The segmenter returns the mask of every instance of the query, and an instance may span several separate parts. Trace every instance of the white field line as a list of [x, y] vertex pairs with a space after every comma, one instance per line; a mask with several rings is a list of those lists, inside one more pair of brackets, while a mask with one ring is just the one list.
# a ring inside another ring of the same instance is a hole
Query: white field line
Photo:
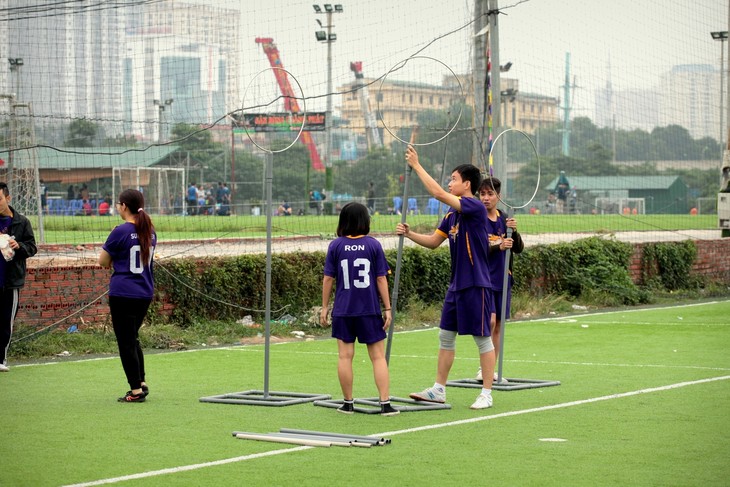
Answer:
[[[587, 399], [546, 406], [532, 408], [454, 421], [438, 423], [413, 428], [373, 434], [369, 436], [379, 437], [400, 435], [456, 426], [521, 415], [566, 408], [605, 401], [671, 390], [696, 385], [730, 379], [730, 375], [683, 382], [669, 385], [595, 397]], [[171, 474], [251, 460], [276, 455], [312, 449], [317, 447], [304, 446], [298, 447], [274, 450], [267, 452], [224, 459], [215, 461], [169, 468], [104, 479], [88, 482], [68, 485], [64, 487], [88, 487]]]
[[[630, 309], [619, 311], [599, 312], [567, 316], [543, 318], [532, 320], [525, 320], [509, 321], [508, 324], [530, 323], [535, 322], [579, 320], [584, 317], [623, 313], [648, 311], [652, 309], [675, 309], [717, 304], [726, 302], [728, 301], [713, 301], [709, 302], [670, 306], [666, 306], [655, 308], [648, 308]], [[194, 353], [207, 351], [230, 350], [257, 351], [255, 350], [264, 346], [262, 344], [253, 344], [249, 345], [238, 345], [219, 347], [204, 348], [171, 352], [161, 352], [164, 353]], [[77, 360], [65, 360], [57, 362], [47, 362], [27, 364], [18, 364], [13, 367], [25, 367], [55, 365], [79, 362], [118, 359], [118, 355], [112, 355], [107, 357], [85, 358], [81, 358]], [[438, 330], [438, 327], [424, 327], [426, 328], [396, 332], [398, 334], [404, 334], [425, 332]], [[303, 343], [300, 341], [289, 341], [285, 342], [271, 343], [270, 346], [279, 345], [285, 345], [293, 343]], [[725, 326], [721, 324], [708, 324], [706, 325], [691, 325], [694, 326]], [[659, 325], [667, 326], [667, 322]], [[588, 322], [591, 324], [601, 322]]]
[[[624, 323], [616, 321], [601, 321], [585, 320], [573, 318], [567, 318], [560, 320], [556, 320], [554, 324], [574, 324], [579, 323], [589, 325], [602, 325], [625, 326], [632, 326], [636, 325], [645, 326], [658, 326], [662, 327], [671, 326], [682, 326], [687, 328], [696, 327], [712, 327], [719, 326], [721, 327], [730, 326], [730, 322], [726, 323], [683, 323], [681, 320], [673, 323], [663, 322], [636, 322]], [[516, 324], [519, 322], [513, 322]]]
[[596, 316], [627, 313], [644, 312], [655, 310], [679, 309], [683, 308], [710, 305], [714, 305], [722, 303], [726, 303], [729, 301], [710, 301], [712, 302], [694, 303], [670, 306], [664, 306], [653, 308], [648, 308], [644, 307], [632, 309], [628, 309], [617, 311], [605, 311], [581, 314], [575, 315], [557, 316], [545, 318], [539, 318], [528, 320], [522, 320], [511, 322], [514, 323], [525, 323], [551, 321], [569, 319], [580, 319], [583, 317]]
[[[726, 367], [693, 366], [689, 365], [644, 364], [614, 363], [588, 362], [551, 361], [545, 360], [509, 359], [504, 359], [504, 363], [522, 363], [552, 365], [566, 365], [577, 366], [618, 367], [684, 369], [722, 371], [730, 371], [730, 368]], [[334, 357], [338, 356], [336, 351], [329, 352], [323, 351], [318, 352], [302, 351], [293, 351], [289, 350], [287, 353], [298, 355], [318, 355]], [[413, 359], [434, 360], [434, 355], [419, 355], [391, 354], [392, 358]], [[470, 361], [477, 362], [479, 357], [464, 357], [456, 356], [454, 361]], [[238, 348], [234, 351], [263, 353], [263, 349]]]

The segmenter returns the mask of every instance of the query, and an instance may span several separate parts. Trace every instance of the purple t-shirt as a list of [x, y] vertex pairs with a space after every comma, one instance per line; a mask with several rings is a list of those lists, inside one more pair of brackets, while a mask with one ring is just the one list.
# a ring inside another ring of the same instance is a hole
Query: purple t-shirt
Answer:
[[102, 248], [109, 253], [112, 259], [113, 274], [110, 280], [109, 296], [146, 299], [153, 299], [154, 286], [152, 265], [154, 250], [156, 243], [156, 233], [152, 233], [152, 243], [149, 262], [145, 263], [141, 262], [141, 251], [134, 223], [126, 222], [114, 228]]
[[[504, 280], [505, 259], [506, 253], [495, 248], [489, 255], [489, 265], [491, 273], [492, 289], [496, 291], [502, 291]], [[487, 224], [489, 245], [498, 247], [506, 237], [507, 228], [506, 223], [507, 216], [497, 209], [497, 220], [493, 222], [487, 218]]]
[[352, 316], [381, 315], [379, 296], [377, 288], [377, 277], [389, 275], [390, 271], [383, 249], [379, 241], [372, 237], [366, 235], [351, 237], [339, 237], [330, 243], [325, 259], [324, 276], [335, 277], [335, 297], [332, 316]]
[[461, 210], [457, 212], [452, 209], [445, 215], [437, 230], [444, 238], [448, 238], [451, 256], [451, 281], [449, 287], [449, 291], [458, 291], [472, 287], [481, 287], [492, 288], [487, 257], [488, 249], [487, 211], [482, 202], [475, 198], [460, 198]]

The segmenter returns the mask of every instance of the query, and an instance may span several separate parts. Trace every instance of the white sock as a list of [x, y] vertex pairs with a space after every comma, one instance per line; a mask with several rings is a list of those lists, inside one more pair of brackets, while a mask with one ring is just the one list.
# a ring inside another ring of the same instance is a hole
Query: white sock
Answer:
[[439, 392], [445, 392], [445, 385], [440, 384], [436, 382], [435, 381], [433, 388]]
[[491, 396], [491, 389], [482, 388], [481, 393], [483, 395], [487, 397]]

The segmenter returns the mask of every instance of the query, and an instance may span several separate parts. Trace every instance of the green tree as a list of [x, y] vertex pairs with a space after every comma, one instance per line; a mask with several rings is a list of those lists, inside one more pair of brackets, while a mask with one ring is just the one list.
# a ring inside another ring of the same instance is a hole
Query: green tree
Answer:
[[85, 119], [77, 119], [69, 124], [67, 137], [64, 142], [64, 147], [94, 147], [94, 140], [98, 132], [99, 128], [97, 124]]

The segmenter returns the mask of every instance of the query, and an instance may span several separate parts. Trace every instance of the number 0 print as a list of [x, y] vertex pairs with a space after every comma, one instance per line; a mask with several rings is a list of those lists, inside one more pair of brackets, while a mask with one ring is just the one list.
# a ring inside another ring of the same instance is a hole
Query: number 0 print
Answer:
[[[357, 272], [357, 277], [351, 282], [355, 287], [361, 289], [368, 288], [370, 285], [370, 260], [363, 258], [354, 259], [353, 267]], [[340, 261], [340, 265], [342, 269], [343, 281], [343, 285], [344, 289], [350, 289], [349, 262], [348, 258]]]
[[[130, 255], [129, 259], [130, 271], [133, 274], [142, 274], [144, 269], [141, 260], [141, 249], [139, 245], [135, 245], [130, 248]], [[150, 253], [149, 260], [148, 264], [152, 262], [153, 255], [154, 251], [154, 247], [150, 247]]]

